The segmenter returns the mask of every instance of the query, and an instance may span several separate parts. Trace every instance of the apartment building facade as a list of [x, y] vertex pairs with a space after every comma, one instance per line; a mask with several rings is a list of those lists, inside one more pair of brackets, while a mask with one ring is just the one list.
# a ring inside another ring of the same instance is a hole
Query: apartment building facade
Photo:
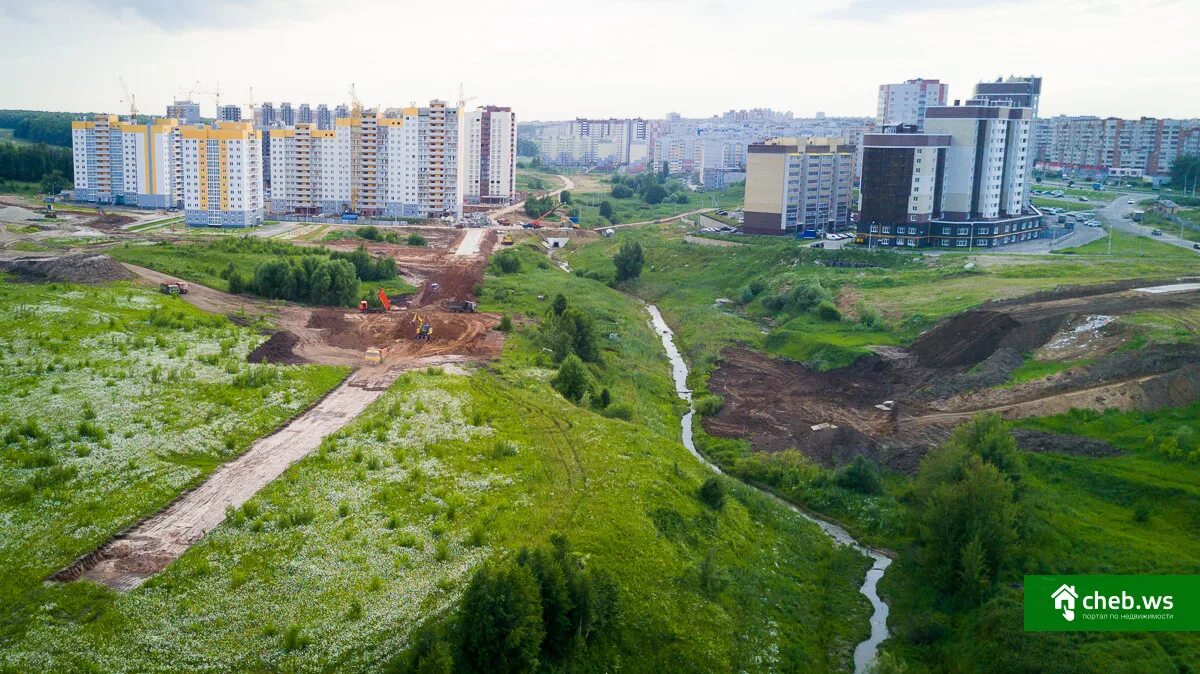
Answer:
[[[428, 107], [395, 109], [383, 112], [377, 110], [351, 111], [348, 116], [335, 119], [333, 128], [326, 131], [311, 123], [270, 130], [269, 205], [272, 213], [282, 216], [353, 213], [369, 218], [461, 216], [463, 188], [459, 168], [459, 121], [457, 109], [441, 101], [432, 101]], [[509, 143], [513, 152], [505, 169], [488, 167], [496, 175], [506, 173], [510, 193], [515, 179], [515, 139]], [[499, 153], [488, 161], [503, 165], [507, 159]]]
[[744, 230], [751, 233], [768, 234], [785, 234], [801, 230], [821, 232], [834, 231], [848, 227], [856, 148], [841, 138], [818, 138], [776, 138], [748, 146], [744, 219]]
[[968, 105], [929, 108], [923, 134], [914, 127], [900, 126], [891, 133], [864, 135], [860, 220], [857, 229], [857, 242], [880, 247], [943, 248], [995, 247], [1039, 238], [1045, 233], [1041, 214], [1026, 204], [1030, 179], [1029, 158], [1032, 151], [1032, 109], [974, 99]]
[[923, 129], [926, 109], [930, 107], [943, 106], [947, 104], [948, 86], [936, 79], [917, 78], [900, 83], [880, 85], [878, 96], [876, 122], [879, 127], [901, 125], [913, 125], [919, 130]]
[[199, 103], [191, 101], [175, 101], [166, 107], [166, 118], [179, 120], [180, 124], [199, 124], [201, 120], [201, 113]]
[[464, 201], [470, 204], [507, 204], [515, 197], [515, 172], [517, 121], [510, 107], [486, 106], [463, 114], [462, 138]]
[[1091, 178], [1147, 176], [1155, 180], [1169, 176], [1171, 165], [1178, 156], [1200, 152], [1200, 120], [1168, 119], [1144, 117], [1136, 120], [1085, 116], [1060, 116], [1038, 121], [1038, 164], [1044, 169], [1059, 170]]
[[137, 124], [120, 121], [116, 115], [96, 115], [90, 121], [72, 121], [72, 142], [76, 200], [90, 203], [126, 205], [147, 208], [175, 208], [181, 202], [181, 176], [179, 172], [180, 126], [175, 119], [156, 119], [148, 124]]
[[641, 118], [627, 119], [578, 119], [544, 131], [539, 141], [541, 161], [549, 165], [596, 166], [616, 166], [646, 159], [650, 151], [650, 141], [647, 121]]
[[264, 217], [263, 181], [261, 163], [261, 133], [248, 122], [219, 122], [212, 126], [185, 126], [180, 129], [181, 148], [182, 203], [185, 223], [190, 226], [225, 227], [248, 227], [261, 225]]

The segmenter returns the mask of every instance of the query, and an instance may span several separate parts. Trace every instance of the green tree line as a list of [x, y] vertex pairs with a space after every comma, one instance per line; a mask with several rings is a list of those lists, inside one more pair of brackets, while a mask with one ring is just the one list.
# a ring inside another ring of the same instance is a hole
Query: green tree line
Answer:
[[22, 110], [0, 110], [0, 128], [12, 129], [14, 138], [28, 141], [32, 143], [42, 143], [69, 148], [71, 144], [71, 122], [82, 115], [75, 113], [53, 112]]
[[22, 145], [6, 142], [0, 142], [0, 179], [30, 182], [42, 181], [44, 177], [56, 171], [68, 179], [73, 180], [73, 166], [71, 150], [42, 144], [32, 145]]

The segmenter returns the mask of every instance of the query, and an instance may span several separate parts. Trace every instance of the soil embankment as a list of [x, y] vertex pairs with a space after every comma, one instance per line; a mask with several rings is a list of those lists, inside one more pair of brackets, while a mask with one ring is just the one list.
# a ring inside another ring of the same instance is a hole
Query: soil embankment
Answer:
[[[1153, 346], [1135, 350], [1119, 349], [1124, 339], [1112, 318], [1148, 309], [1194, 307], [1200, 300], [1200, 291], [1141, 292], [1128, 282], [1087, 289], [1075, 288], [992, 304], [951, 317], [921, 335], [908, 349], [883, 348], [845, 368], [820, 373], [803, 364], [740, 349], [727, 349], [717, 370], [710, 376], [709, 390], [726, 398], [720, 413], [704, 420], [705, 429], [714, 435], [749, 439], [756, 451], [775, 452], [795, 447], [825, 466], [841, 465], [860, 454], [899, 470], [914, 471], [925, 451], [946, 438], [953, 427], [981, 412], [994, 412], [1011, 419], [1060, 413], [1074, 408], [1147, 410], [1186, 404], [1200, 398], [1200, 349], [1190, 345]], [[1028, 353], [1056, 353], [1089, 360], [1056, 374], [1015, 385], [1005, 384]], [[1103, 456], [1106, 450], [1069, 438], [1041, 439], [1025, 438], [1033, 451], [1059, 451]]]

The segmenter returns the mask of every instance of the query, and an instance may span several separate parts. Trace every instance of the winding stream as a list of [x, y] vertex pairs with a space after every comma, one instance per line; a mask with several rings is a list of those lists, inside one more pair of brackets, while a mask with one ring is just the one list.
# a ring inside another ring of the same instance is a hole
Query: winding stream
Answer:
[[[849, 546], [872, 559], [874, 564], [867, 571], [860, 593], [867, 597], [873, 608], [870, 624], [870, 637], [856, 645], [854, 653], [855, 674], [863, 673], [876, 655], [880, 643], [888, 636], [887, 623], [889, 607], [878, 595], [876, 586], [891, 562], [890, 558], [861, 544], [839, 525], [813, 516], [774, 494], [749, 485], [815, 524], [837, 544]], [[722, 473], [719, 467], [705, 459], [696, 449], [693, 436], [693, 422], [695, 409], [692, 403], [692, 394], [687, 385], [688, 368], [673, 340], [673, 333], [665, 322], [656, 306], [647, 305], [653, 327], [660, 336], [672, 367], [672, 373], [677, 395], [689, 404], [689, 410], [682, 418], [682, 439], [685, 446], [700, 462], [716, 473]]]

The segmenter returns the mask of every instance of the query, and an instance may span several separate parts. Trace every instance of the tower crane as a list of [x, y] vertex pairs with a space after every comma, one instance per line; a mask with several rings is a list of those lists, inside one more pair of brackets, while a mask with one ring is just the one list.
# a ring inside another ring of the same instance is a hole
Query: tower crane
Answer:
[[215, 118], [219, 118], [221, 105], [220, 101], [221, 93], [221, 88], [218, 81], [215, 90], [209, 91], [201, 91], [198, 93], [214, 96], [216, 108]]
[[123, 92], [123, 96], [122, 103], [128, 104], [130, 111], [130, 122], [135, 124], [138, 113], [136, 103], [136, 98], [130, 92], [122, 75], [117, 79], [119, 79]]
[[258, 118], [257, 120], [254, 99], [253, 89], [252, 85], [249, 89], [249, 97], [248, 101], [249, 115], [249, 119], [256, 124], [258, 123]]
[[473, 95], [464, 99], [464, 86], [460, 81], [459, 94], [457, 102], [457, 107], [461, 114], [466, 103], [476, 99], [478, 96]]

